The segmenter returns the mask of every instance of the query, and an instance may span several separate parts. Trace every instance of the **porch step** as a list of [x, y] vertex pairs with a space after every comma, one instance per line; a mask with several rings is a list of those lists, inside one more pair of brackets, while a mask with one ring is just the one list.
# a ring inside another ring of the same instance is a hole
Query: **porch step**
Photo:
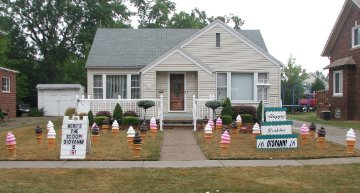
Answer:
[[167, 119], [169, 120], [164, 120], [163, 123], [163, 128], [166, 129], [191, 129], [193, 128], [193, 124], [192, 120], [178, 119]]

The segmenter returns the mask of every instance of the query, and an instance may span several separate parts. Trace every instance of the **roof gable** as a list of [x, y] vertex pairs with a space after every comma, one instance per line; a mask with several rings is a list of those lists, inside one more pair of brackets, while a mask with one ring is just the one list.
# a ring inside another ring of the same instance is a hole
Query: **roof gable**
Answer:
[[[249, 36], [249, 32], [241, 32], [241, 30], [237, 31], [232, 28], [220, 20], [215, 20], [215, 21], [192, 36], [187, 40], [182, 43], [179, 47], [183, 48], [195, 40], [215, 27], [219, 26], [232, 35], [236, 38], [243, 42], [248, 46], [268, 60], [272, 63], [281, 68], [282, 64], [282, 63], [274, 57], [267, 52], [267, 49], [260, 32], [259, 33], [261, 39], [257, 39], [257, 43], [262, 42], [261, 44], [257, 44], [254, 42], [250, 41], [251, 39], [254, 40], [256, 39], [253, 37], [248, 38], [244, 36]], [[261, 48], [263, 44], [264, 48]], [[253, 32], [256, 31], [255, 29]]]
[[332, 49], [336, 41], [347, 18], [351, 10], [352, 6], [358, 6], [356, 7], [360, 8], [360, 0], [345, 0], [344, 4], [341, 10], [333, 28], [330, 34], [323, 50], [321, 54], [321, 56], [329, 56]]

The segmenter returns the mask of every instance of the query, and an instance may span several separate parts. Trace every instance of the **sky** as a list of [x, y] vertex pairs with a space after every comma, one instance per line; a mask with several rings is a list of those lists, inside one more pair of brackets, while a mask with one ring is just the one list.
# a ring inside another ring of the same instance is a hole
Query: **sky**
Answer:
[[[308, 72], [322, 71], [325, 66], [329, 64], [328, 58], [320, 56], [324, 47], [343, 5], [346, 0], [251, 0], [171, 0], [176, 3], [177, 12], [184, 11], [189, 12], [196, 7], [201, 11], [205, 11], [208, 16], [214, 16], [214, 17], [234, 14], [245, 20], [245, 24], [240, 28], [245, 29], [260, 29], [267, 46], [269, 53], [286, 65], [291, 54], [296, 60], [296, 64], [300, 65]], [[325, 75], [328, 72], [324, 71]]]

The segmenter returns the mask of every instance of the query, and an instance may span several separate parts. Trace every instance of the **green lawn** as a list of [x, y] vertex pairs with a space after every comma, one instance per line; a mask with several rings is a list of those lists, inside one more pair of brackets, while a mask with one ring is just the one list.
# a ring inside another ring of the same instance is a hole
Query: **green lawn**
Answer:
[[314, 166], [292, 167], [254, 167], [202, 168], [168, 169], [142, 169], [138, 168], [130, 169], [0, 169], [0, 192], [64, 192], [68, 193], [75, 192], [110, 192], [141, 193], [156, 192], [187, 193], [198, 192], [203, 193], [208, 192], [213, 193], [217, 192], [224, 193], [253, 192], [315, 192], [319, 193], [340, 192], [360, 192], [360, 186], [358, 182], [360, 175], [360, 164], [350, 164], [348, 165]]

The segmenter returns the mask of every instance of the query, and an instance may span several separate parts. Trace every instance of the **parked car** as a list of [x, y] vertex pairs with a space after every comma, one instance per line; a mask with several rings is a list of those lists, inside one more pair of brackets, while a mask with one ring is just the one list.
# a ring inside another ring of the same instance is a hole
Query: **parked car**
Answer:
[[19, 104], [18, 107], [19, 111], [23, 113], [28, 113], [30, 110], [30, 105], [28, 104]]
[[316, 110], [317, 106], [317, 99], [299, 99], [298, 103], [299, 107], [299, 111], [303, 112], [312, 111]]

